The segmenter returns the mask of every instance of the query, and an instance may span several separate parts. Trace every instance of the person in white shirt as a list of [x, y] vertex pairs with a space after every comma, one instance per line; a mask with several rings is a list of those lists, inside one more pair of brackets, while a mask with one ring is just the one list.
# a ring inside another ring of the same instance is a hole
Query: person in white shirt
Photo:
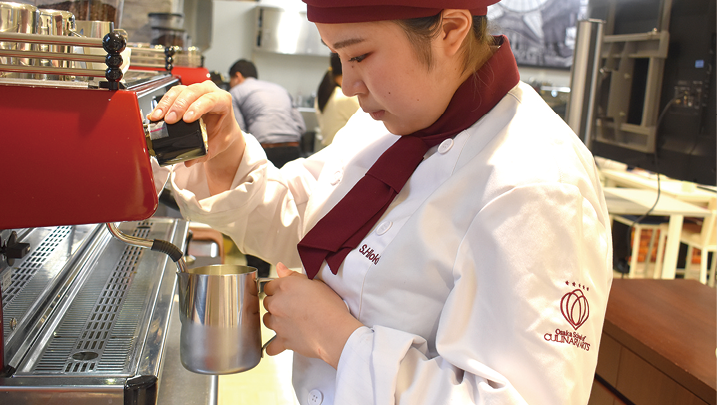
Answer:
[[231, 97], [210, 82], [170, 89], [152, 113], [153, 119], [194, 121], [203, 115], [210, 138], [209, 155], [173, 168], [170, 181], [184, 217], [209, 224], [231, 237], [242, 250], [259, 254], [277, 264], [280, 278], [265, 285], [265, 325], [277, 333], [266, 353], [294, 352], [293, 383], [300, 404], [587, 404], [591, 389], [612, 275], [609, 218], [593, 158], [580, 140], [528, 85], [522, 83], [507, 38], [487, 36], [486, 7], [497, 0], [382, 0], [304, 0], [324, 42], [342, 58], [344, 94], [358, 97], [362, 110], [353, 116], [331, 145], [307, 158], [290, 162], [280, 169], [268, 162], [258, 141], [243, 136], [232, 116]]
[[335, 135], [340, 129], [344, 127], [349, 118], [360, 108], [358, 100], [356, 96], [349, 97], [343, 94], [341, 87], [343, 77], [341, 63], [337, 53], [332, 53], [330, 57], [330, 66], [323, 78], [318, 88], [315, 103], [315, 109], [321, 135], [321, 143], [323, 147], [328, 146], [333, 140]]

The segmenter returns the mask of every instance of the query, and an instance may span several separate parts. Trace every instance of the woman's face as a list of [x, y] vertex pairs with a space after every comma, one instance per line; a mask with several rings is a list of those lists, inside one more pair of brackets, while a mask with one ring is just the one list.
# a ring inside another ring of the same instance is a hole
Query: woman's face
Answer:
[[341, 60], [343, 72], [342, 91], [348, 96], [357, 96], [362, 109], [376, 120], [382, 120], [390, 132], [399, 135], [406, 135], [429, 126], [437, 120], [445, 110], [457, 87], [456, 80], [458, 67], [448, 61], [442, 60], [442, 52], [436, 52], [437, 40], [433, 41], [435, 64], [431, 70], [418, 60], [414, 50], [402, 28], [392, 22], [368, 22], [363, 23], [329, 24], [316, 24], [323, 40], [333, 52], [337, 52]]

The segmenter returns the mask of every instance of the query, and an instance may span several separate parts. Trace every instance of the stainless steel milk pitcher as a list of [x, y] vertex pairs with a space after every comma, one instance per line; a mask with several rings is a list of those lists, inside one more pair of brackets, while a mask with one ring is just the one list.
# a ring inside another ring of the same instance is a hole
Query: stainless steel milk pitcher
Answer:
[[254, 267], [224, 264], [196, 268], [177, 273], [179, 289], [179, 311], [181, 323], [180, 346], [180, 354], [181, 362], [186, 369], [200, 374], [229, 374], [249, 370], [258, 364], [262, 356], [260, 320], [260, 306], [258, 294], [257, 271]]

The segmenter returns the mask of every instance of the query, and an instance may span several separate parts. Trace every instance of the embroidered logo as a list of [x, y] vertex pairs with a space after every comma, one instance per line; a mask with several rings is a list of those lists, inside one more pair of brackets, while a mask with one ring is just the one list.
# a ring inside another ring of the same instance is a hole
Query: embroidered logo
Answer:
[[380, 255], [376, 254], [374, 251], [374, 249], [369, 247], [365, 244], [364, 243], [359, 250], [359, 252], [375, 264], [379, 264], [378, 263], [380, 259]]
[[573, 332], [567, 330], [555, 329], [554, 333], [545, 333], [543, 337], [545, 341], [573, 345], [586, 351], [590, 351], [590, 344], [586, 340], [586, 335], [581, 335], [577, 331], [587, 320], [590, 314], [589, 303], [584, 291], [589, 291], [589, 287], [573, 282], [566, 281], [566, 285], [574, 287], [578, 287], [564, 294], [560, 301], [560, 309], [563, 316], [568, 323], [574, 330]]
[[561, 300], [561, 312], [564, 317], [576, 331], [582, 326], [589, 316], [589, 303], [581, 289], [576, 289], [571, 292], [565, 294]]

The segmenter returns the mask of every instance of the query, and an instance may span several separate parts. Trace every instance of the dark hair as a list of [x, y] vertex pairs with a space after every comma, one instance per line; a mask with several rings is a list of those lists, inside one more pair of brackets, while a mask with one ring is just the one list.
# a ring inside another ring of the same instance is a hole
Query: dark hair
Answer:
[[335, 79], [338, 76], [342, 75], [342, 66], [338, 54], [332, 53], [330, 57], [330, 67], [326, 72], [319, 86], [317, 93], [317, 102], [320, 112], [323, 112], [326, 105], [330, 97], [334, 90], [338, 85]]
[[[440, 33], [442, 18], [442, 12], [434, 16], [393, 21], [403, 29], [412, 45], [417, 56], [429, 70], [433, 67], [433, 58], [430, 45], [432, 39], [436, 38]], [[469, 38], [463, 43], [464, 65], [464, 71], [472, 68], [472, 65], [477, 58], [477, 44], [492, 44], [493, 39], [488, 33], [488, 21], [486, 16], [473, 16], [472, 22], [473, 42]]]
[[257, 70], [255, 66], [252, 62], [243, 59], [236, 62], [230, 69], [229, 73], [232, 78], [237, 72], [241, 74], [244, 78], [258, 78]]

